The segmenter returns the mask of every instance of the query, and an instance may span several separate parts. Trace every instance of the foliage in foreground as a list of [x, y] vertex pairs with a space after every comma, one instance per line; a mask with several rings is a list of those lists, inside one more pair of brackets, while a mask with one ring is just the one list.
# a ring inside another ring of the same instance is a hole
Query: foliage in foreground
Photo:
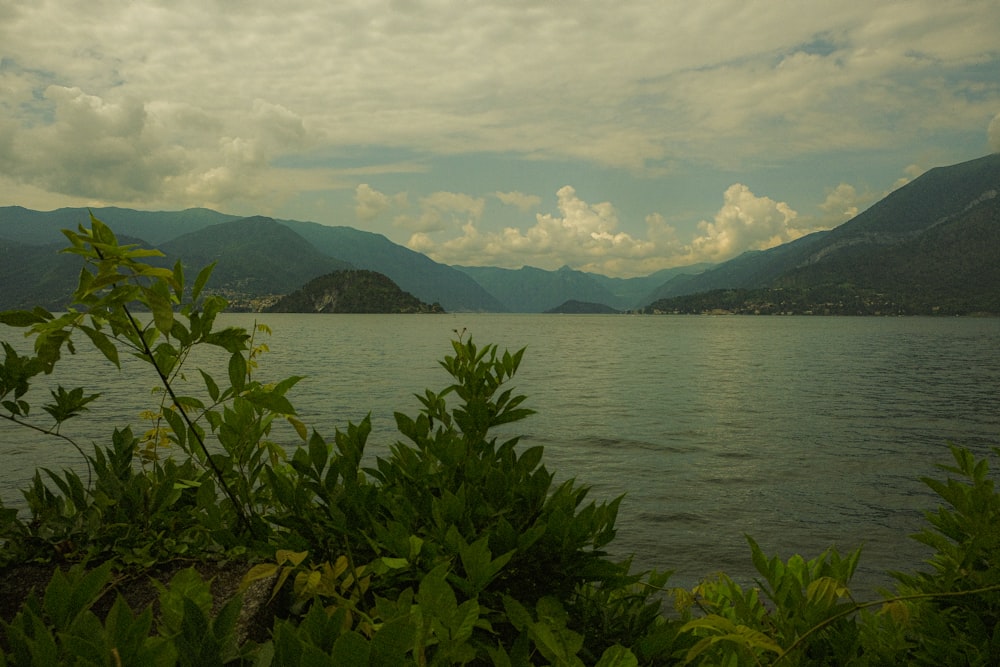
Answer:
[[[607, 557], [620, 499], [593, 503], [575, 479], [558, 484], [542, 463], [542, 450], [494, 434], [532, 413], [507, 386], [520, 365], [524, 350], [511, 354], [458, 337], [442, 364], [453, 380], [442, 392], [424, 391], [417, 416], [395, 415], [402, 440], [367, 468], [362, 463], [370, 427], [368, 419], [325, 438], [300, 422], [287, 395], [300, 378], [261, 382], [257, 368], [265, 329], [214, 328], [225, 301], [203, 294], [210, 268], [187, 287], [181, 263], [167, 270], [140, 261], [154, 252], [120, 244], [108, 228], [94, 218], [90, 227], [67, 233], [72, 251], [86, 260], [72, 310], [59, 316], [42, 310], [0, 312], [0, 322], [25, 329], [34, 342], [32, 354], [19, 354], [6, 342], [0, 373], [0, 417], [82, 447], [61, 428], [98, 398], [87, 389], [57, 387], [41, 408], [52, 425], [41, 425], [28, 392], [82, 336], [117, 367], [125, 350], [152, 368], [160, 382], [157, 405], [144, 414], [146, 429], [121, 428], [85, 457], [87, 472], [39, 470], [25, 494], [27, 517], [0, 505], [0, 567], [29, 562], [72, 564], [0, 628], [0, 664], [512, 665], [993, 664], [1000, 662], [1000, 503], [986, 462], [955, 446], [947, 481], [924, 480], [944, 501], [916, 538], [936, 550], [928, 572], [897, 575], [898, 591], [875, 602], [856, 602], [848, 588], [860, 554], [828, 551], [812, 559], [767, 557], [748, 537], [758, 585], [745, 589], [723, 574], [688, 591], [667, 589], [668, 573], [631, 573], [630, 564]], [[120, 598], [101, 616], [93, 605], [113, 589], [116, 572], [142, 569], [181, 558], [254, 563], [246, 579], [271, 581], [282, 610], [267, 641], [257, 644], [237, 639], [238, 598], [213, 614], [207, 584], [187, 569], [162, 588], [158, 605], [132, 609]], [[193, 351], [211, 348], [226, 356], [225, 378], [189, 366]], [[289, 456], [271, 432], [283, 420], [302, 440]], [[675, 610], [660, 609], [672, 597]]]

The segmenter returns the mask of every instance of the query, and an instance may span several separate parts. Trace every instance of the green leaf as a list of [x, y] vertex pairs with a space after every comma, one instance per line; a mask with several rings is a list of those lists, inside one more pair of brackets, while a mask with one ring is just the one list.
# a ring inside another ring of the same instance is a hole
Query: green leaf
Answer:
[[476, 623], [479, 618], [480, 608], [476, 599], [469, 599], [460, 605], [449, 619], [449, 630], [452, 641], [459, 642], [464, 642], [471, 638]]
[[308, 431], [306, 425], [299, 419], [291, 415], [286, 415], [286, 419], [294, 428], [298, 436], [304, 441], [308, 439]]
[[304, 378], [304, 376], [289, 376], [276, 384], [273, 389], [273, 392], [280, 395], [284, 395], [289, 390]]
[[246, 360], [241, 353], [237, 351], [231, 355], [229, 363], [228, 372], [231, 385], [236, 393], [242, 392], [246, 384], [247, 366]]
[[812, 581], [807, 587], [806, 591], [807, 601], [811, 603], [820, 602], [827, 606], [832, 605], [839, 598], [848, 598], [850, 594], [849, 589], [836, 579], [828, 576], [824, 576]]
[[472, 544], [461, 546], [459, 550], [461, 562], [468, 581], [472, 587], [470, 594], [474, 595], [483, 590], [509, 561], [515, 553], [513, 550], [494, 559], [488, 546], [489, 537], [483, 537]]
[[419, 585], [418, 601], [422, 609], [434, 616], [441, 619], [447, 618], [456, 612], [458, 606], [454, 591], [446, 582], [446, 578], [449, 568], [448, 563], [443, 563], [436, 567], [422, 579]]
[[152, 312], [156, 328], [161, 332], [168, 335], [173, 327], [174, 318], [173, 305], [168, 297], [161, 294], [155, 289], [145, 288], [143, 292], [145, 298], [145, 302]]
[[401, 616], [386, 622], [374, 636], [371, 643], [370, 662], [371, 667], [395, 667], [406, 664], [405, 656], [413, 644], [416, 633], [416, 629], [409, 616]]
[[236, 327], [229, 327], [220, 331], [210, 333], [205, 336], [204, 341], [209, 344], [215, 345], [223, 348], [230, 353], [236, 353], [245, 351], [250, 337], [246, 330]]
[[14, 310], [0, 311], [0, 323], [12, 327], [20, 328], [42, 323], [52, 318], [51, 313], [47, 318], [37, 309], [33, 311], [21, 310]]
[[601, 659], [596, 663], [595, 667], [638, 667], [639, 663], [637, 657], [633, 654], [631, 650], [617, 644], [606, 649], [602, 655]]
[[330, 656], [332, 665], [356, 665], [361, 667], [369, 664], [369, 660], [371, 648], [368, 641], [361, 635], [353, 630], [343, 634], [335, 641]]
[[308, 450], [313, 469], [316, 471], [317, 475], [321, 475], [329, 456], [329, 447], [321, 438], [314, 438], [308, 442]]
[[111, 563], [106, 563], [86, 573], [82, 566], [76, 565], [65, 575], [60, 572], [55, 573], [46, 591], [44, 604], [57, 630], [66, 629], [77, 615], [87, 610], [97, 601], [110, 577]]
[[192, 567], [181, 570], [172, 577], [167, 587], [160, 584], [154, 580], [154, 584], [160, 591], [159, 598], [161, 617], [161, 623], [168, 632], [160, 634], [175, 634], [180, 632], [186, 613], [185, 603], [192, 604], [206, 614], [210, 611], [213, 599], [209, 584], [203, 580], [197, 571]]
[[207, 373], [203, 370], [199, 369], [201, 375], [205, 384], [210, 397], [214, 401], [218, 401], [220, 395], [220, 391], [212, 376]]
[[186, 445], [187, 428], [183, 418], [177, 410], [167, 408], [162, 413], [164, 418], [168, 423], [177, 440], [178, 443], [183, 449]]
[[140, 664], [140, 655], [142, 647], [149, 634], [152, 624], [152, 607], [148, 605], [138, 617], [134, 617], [128, 605], [122, 596], [118, 595], [114, 604], [107, 617], [105, 624], [109, 643], [118, 650], [122, 665]]
[[100, 397], [100, 394], [84, 395], [82, 386], [67, 392], [60, 384], [56, 390], [50, 392], [56, 403], [43, 405], [43, 409], [53, 417], [57, 423], [61, 423], [88, 410], [87, 404]]
[[203, 410], [205, 406], [201, 400], [195, 397], [187, 396], [176, 396], [175, 404], [185, 408], [193, 408], [197, 410]]
[[272, 391], [254, 391], [247, 394], [245, 398], [254, 404], [276, 413], [284, 415], [296, 413], [294, 408], [288, 399]]
[[192, 301], [197, 301], [217, 263], [213, 262], [201, 270], [196, 278], [192, 288]]
[[78, 328], [86, 334], [97, 349], [102, 352], [107, 359], [120, 369], [120, 362], [117, 348], [108, 336], [98, 329], [83, 325]]
[[529, 611], [519, 602], [514, 598], [504, 594], [503, 601], [504, 609], [508, 618], [515, 629], [522, 631], [531, 626], [533, 619]]
[[173, 285], [175, 292], [175, 296], [178, 301], [183, 299], [184, 275], [183, 266], [181, 260], [176, 260], [173, 270]]

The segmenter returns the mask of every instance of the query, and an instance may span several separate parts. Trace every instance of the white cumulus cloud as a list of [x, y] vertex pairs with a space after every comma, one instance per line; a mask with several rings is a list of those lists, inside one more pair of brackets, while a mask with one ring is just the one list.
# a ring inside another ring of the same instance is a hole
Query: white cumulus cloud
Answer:
[[600, 272], [612, 275], [642, 275], [671, 265], [680, 246], [674, 229], [658, 214], [647, 216], [647, 237], [643, 238], [622, 231], [617, 211], [610, 202], [591, 204], [580, 198], [572, 186], [564, 186], [557, 191], [558, 214], [536, 214], [534, 224], [525, 229], [509, 226], [497, 231], [486, 231], [470, 220], [462, 226], [460, 236], [440, 239], [424, 229], [413, 234], [407, 245], [412, 249], [427, 254], [438, 261], [451, 264], [462, 263], [518, 268], [525, 265], [554, 269], [567, 264], [580, 270]]
[[775, 201], [768, 197], [758, 197], [745, 185], [737, 183], [730, 186], [723, 195], [724, 203], [712, 221], [702, 221], [698, 223], [699, 235], [695, 237], [690, 246], [693, 261], [725, 261], [747, 250], [764, 250], [798, 238], [809, 232], [796, 226], [798, 213], [785, 203]]
[[470, 221], [477, 221], [482, 217], [485, 206], [485, 199], [464, 194], [444, 191], [440, 191], [418, 199], [419, 215], [402, 214], [396, 217], [394, 225], [414, 232], [423, 233], [441, 231], [463, 225]]
[[[590, 203], [580, 198], [572, 186], [564, 186], [557, 191], [557, 214], [536, 214], [534, 224], [526, 227], [509, 226], [497, 231], [484, 230], [472, 219], [462, 225], [460, 236], [450, 236], [422, 229], [412, 235], [407, 246], [443, 263], [456, 264], [491, 265], [514, 268], [526, 265], [554, 269], [567, 264], [577, 269], [618, 276], [646, 275], [660, 269], [703, 262], [722, 262], [749, 250], [764, 250], [831, 226], [826, 220], [805, 220], [786, 203], [755, 194], [745, 185], [736, 182], [723, 193], [723, 204], [712, 220], [699, 221], [696, 233], [687, 240], [680, 238], [676, 228], [659, 212], [645, 216], [645, 236], [623, 231], [618, 212], [610, 202]], [[829, 193], [822, 207], [834, 213], [838, 224], [855, 211], [859, 197], [852, 186], [842, 185]]]
[[526, 194], [518, 191], [502, 192], [498, 192], [493, 193], [503, 204], [515, 207], [521, 211], [526, 212], [536, 208], [541, 205], [541, 196]]
[[988, 143], [991, 151], [995, 153], [1000, 153], [1000, 113], [998, 113], [992, 120], [989, 125], [987, 131]]
[[842, 183], [828, 191], [826, 198], [819, 206], [835, 224], [838, 224], [856, 216], [859, 212], [862, 200], [854, 186], [846, 183]]
[[355, 213], [358, 220], [365, 222], [375, 219], [382, 213], [389, 209], [392, 204], [389, 196], [376, 190], [367, 184], [363, 183], [357, 186], [355, 190]]

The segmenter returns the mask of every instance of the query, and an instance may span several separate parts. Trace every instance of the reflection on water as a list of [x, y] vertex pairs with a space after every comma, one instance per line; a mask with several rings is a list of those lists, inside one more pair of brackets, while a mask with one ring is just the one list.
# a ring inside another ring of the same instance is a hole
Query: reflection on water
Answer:
[[[721, 569], [748, 580], [752, 575], [744, 534], [751, 534], [768, 553], [815, 555], [832, 544], [845, 551], [864, 544], [859, 580], [865, 586], [887, 583], [882, 571], [916, 567], [926, 553], [907, 537], [920, 526], [921, 513], [935, 501], [917, 478], [935, 474], [934, 464], [946, 461], [949, 439], [984, 453], [1000, 434], [1000, 319], [560, 316], [460, 314], [436, 316], [261, 315], [274, 331], [263, 367], [264, 377], [307, 376], [291, 396], [305, 421], [330, 437], [334, 429], [372, 414], [371, 457], [383, 453], [396, 438], [392, 411], [417, 412], [415, 392], [446, 387], [449, 379], [436, 361], [449, 352], [452, 332], [466, 327], [477, 342], [528, 349], [515, 384], [538, 414], [506, 429], [546, 448], [546, 465], [561, 479], [573, 477], [592, 487], [590, 499], [608, 499], [624, 493], [614, 551], [623, 556], [634, 552], [637, 566], [676, 570], [675, 584], [690, 585], [699, 577]], [[153, 404], [151, 374], [138, 381], [114, 370], [93, 355], [83, 354], [67, 363], [65, 386], [98, 384], [105, 393], [96, 415], [71, 426], [82, 439], [105, 439], [109, 424], [135, 422], [139, 410]], [[76, 453], [61, 444], [0, 423], [0, 453], [5, 461], [0, 493], [11, 504], [38, 464], [57, 468], [78, 463]], [[224, 315], [225, 322], [251, 326], [253, 315]], [[131, 360], [128, 373], [142, 366]]]

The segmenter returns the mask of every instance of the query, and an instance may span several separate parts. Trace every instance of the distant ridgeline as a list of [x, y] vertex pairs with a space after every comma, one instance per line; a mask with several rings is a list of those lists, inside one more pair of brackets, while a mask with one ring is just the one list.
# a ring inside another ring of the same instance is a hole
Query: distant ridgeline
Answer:
[[[309, 301], [286, 300], [283, 309], [305, 312], [433, 312], [432, 302], [451, 312], [602, 313], [612, 312], [873, 315], [906, 314], [949, 315], [1000, 314], [1000, 153], [962, 163], [932, 169], [834, 229], [817, 232], [767, 250], [748, 252], [716, 265], [696, 264], [629, 278], [614, 278], [564, 267], [554, 271], [525, 266], [519, 269], [443, 265], [377, 234], [345, 227], [253, 216], [245, 219], [204, 209], [170, 212], [148, 212], [114, 208], [94, 209], [93, 214], [111, 227], [123, 241], [160, 249], [166, 256], [149, 262], [170, 268], [180, 258], [191, 275], [210, 263], [217, 265], [205, 290], [226, 297], [231, 311], [260, 311], [317, 277], [353, 268], [384, 275], [413, 301], [406, 304], [371, 284], [358, 284], [365, 297], [335, 291]], [[46, 212], [0, 205], [0, 310], [37, 306], [59, 311], [68, 305], [80, 271], [77, 256], [57, 252], [66, 244], [60, 230], [88, 222], [88, 209], [62, 209]]]
[[315, 278], [301, 288], [281, 298], [265, 312], [293, 313], [444, 313], [443, 309], [439, 303], [428, 305], [402, 289], [384, 274], [367, 270], [340, 270]]
[[749, 252], [694, 276], [678, 277], [664, 285], [644, 312], [693, 313], [876, 315], [1000, 315], [1000, 153], [956, 165], [932, 169], [834, 230], [815, 233], [766, 251]]

